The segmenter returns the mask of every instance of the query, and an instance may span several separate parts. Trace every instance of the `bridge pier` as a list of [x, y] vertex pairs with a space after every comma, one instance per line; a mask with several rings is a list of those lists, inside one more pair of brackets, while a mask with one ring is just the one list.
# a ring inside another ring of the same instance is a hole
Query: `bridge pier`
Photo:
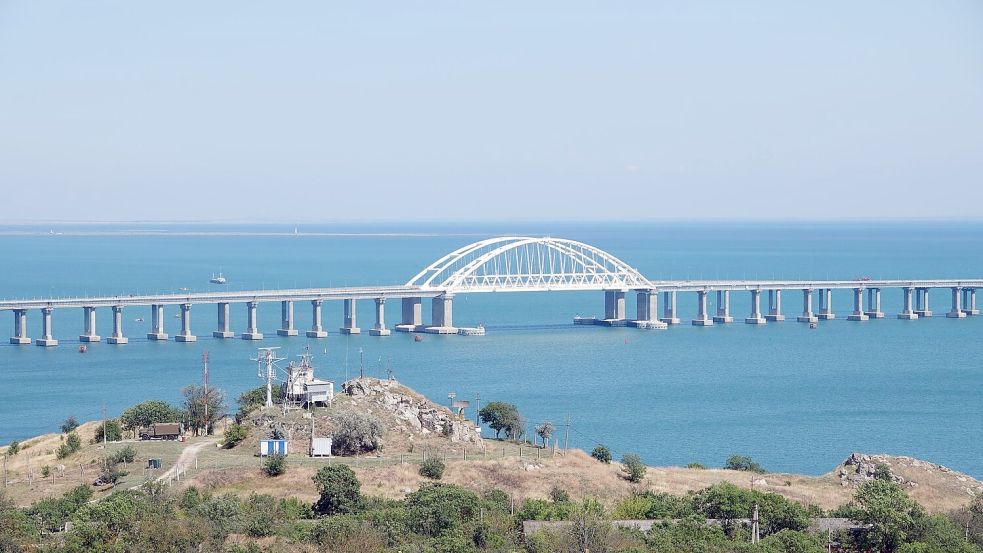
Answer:
[[915, 320], [920, 316], [914, 311], [912, 298], [914, 290], [912, 287], [905, 287], [903, 290], [903, 309], [902, 313], [898, 314], [898, 319], [907, 320]]
[[962, 304], [964, 313], [969, 316], [976, 316], [980, 314], [980, 312], [976, 304], [976, 288], [963, 288], [963, 297]]
[[698, 298], [698, 310], [696, 318], [691, 321], [692, 325], [697, 326], [713, 326], [713, 320], [708, 316], [707, 309], [707, 300], [708, 290], [697, 290]]
[[298, 332], [294, 327], [294, 305], [292, 300], [285, 300], [281, 302], [281, 319], [282, 323], [281, 328], [277, 330], [277, 334], [281, 336], [297, 336]]
[[343, 325], [340, 329], [340, 333], [348, 335], [353, 335], [360, 334], [360, 329], [357, 325], [356, 314], [356, 299], [350, 298], [344, 300], [344, 312]]
[[107, 343], [121, 345], [128, 343], [128, 338], [125, 337], [123, 333], [123, 321], [122, 316], [123, 306], [112, 306], [113, 320], [113, 334], [107, 338]]
[[234, 334], [230, 329], [230, 307], [229, 303], [222, 302], [217, 304], [217, 329], [212, 333], [213, 337], [226, 339], [233, 338]]
[[933, 313], [930, 309], [929, 304], [929, 288], [916, 288], [916, 306], [915, 313], [921, 318], [931, 317]]
[[832, 300], [832, 289], [828, 288], [819, 290], [820, 304], [819, 313], [816, 314], [819, 320], [835, 320], [835, 315], [832, 310], [831, 304]]
[[380, 297], [375, 299], [375, 323], [372, 329], [370, 329], [370, 335], [375, 336], [389, 336], [392, 332], [386, 328], [385, 321], [385, 302], [386, 298]]
[[9, 339], [11, 344], [22, 345], [28, 345], [32, 343], [32, 339], [27, 336], [27, 309], [17, 309], [13, 311], [14, 323], [14, 336]]
[[196, 342], [197, 337], [191, 333], [191, 317], [190, 312], [192, 304], [186, 303], [180, 305], [181, 313], [181, 331], [175, 335], [175, 341], [180, 342]]
[[432, 324], [424, 330], [427, 332], [437, 334], [454, 334], [458, 330], [453, 326], [452, 315], [452, 306], [453, 294], [444, 293], [432, 299]]
[[636, 319], [629, 322], [630, 326], [652, 329], [664, 329], [668, 327], [667, 324], [658, 320], [658, 292], [654, 290], [649, 290], [641, 289], [636, 291]]
[[41, 309], [42, 315], [42, 337], [35, 340], [35, 344], [39, 346], [47, 347], [58, 346], [58, 341], [52, 337], [52, 308], [46, 307]]
[[730, 316], [729, 305], [729, 291], [725, 290], [721, 291], [717, 291], [716, 294], [717, 303], [716, 310], [716, 314], [713, 318], [713, 322], [718, 323], [732, 323], [734, 318]]
[[250, 301], [246, 303], [247, 311], [247, 327], [245, 332], [241, 334], [241, 338], [247, 340], [263, 340], [263, 334], [258, 331], [257, 322], [257, 310], [258, 302], [254, 301]]
[[884, 318], [884, 314], [881, 310], [881, 288], [868, 288], [867, 291], [867, 310], [865, 313], [869, 318], [876, 319]]
[[760, 301], [760, 297], [761, 291], [758, 289], [750, 290], [751, 294], [751, 311], [750, 316], [745, 319], [745, 324], [765, 324], [766, 322], [765, 318], [761, 316]]
[[951, 287], [952, 301], [952, 306], [951, 311], [946, 314], [946, 318], [966, 318], [966, 313], [962, 310], [961, 301], [961, 289], [958, 287]]
[[622, 325], [626, 320], [626, 314], [625, 291], [618, 289], [616, 290], [605, 290], [605, 311], [602, 323], [611, 326], [618, 325]]
[[164, 313], [162, 304], [152, 304], [151, 309], [151, 332], [146, 335], [149, 340], [161, 341], [165, 341], [168, 339], [168, 335], [164, 331]]
[[317, 299], [311, 300], [312, 308], [312, 329], [306, 332], [306, 336], [312, 338], [323, 338], [327, 337], [327, 332], [323, 330], [322, 323], [322, 300]]
[[768, 294], [769, 302], [769, 310], [765, 317], [767, 321], [775, 322], [784, 321], [785, 317], [781, 312], [781, 297], [782, 289], [770, 289]]
[[797, 321], [800, 322], [813, 323], [818, 322], [818, 317], [816, 317], [812, 310], [813, 290], [808, 288], [802, 290], [803, 294], [803, 310], [801, 315], [797, 317]]
[[395, 329], [400, 332], [412, 332], [416, 331], [422, 327], [422, 299], [419, 297], [406, 297], [401, 299], [401, 323], [396, 325]]
[[78, 337], [81, 342], [99, 342], [102, 338], [96, 334], [96, 312], [94, 307], [83, 307], [84, 333]]
[[863, 312], [863, 288], [854, 288], [854, 309], [852, 314], [848, 316], [848, 320], [853, 321], [866, 321], [869, 319], [868, 315]]
[[677, 325], [681, 323], [681, 321], [677, 316], [677, 295], [676, 291], [667, 291], [663, 293], [663, 316], [660, 320], [668, 325]]

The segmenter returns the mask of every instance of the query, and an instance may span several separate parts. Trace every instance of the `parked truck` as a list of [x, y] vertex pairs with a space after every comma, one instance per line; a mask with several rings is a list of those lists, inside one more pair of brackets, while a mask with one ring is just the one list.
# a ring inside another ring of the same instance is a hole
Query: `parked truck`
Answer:
[[149, 427], [142, 430], [139, 435], [141, 440], [176, 440], [182, 433], [181, 423], [154, 423]]

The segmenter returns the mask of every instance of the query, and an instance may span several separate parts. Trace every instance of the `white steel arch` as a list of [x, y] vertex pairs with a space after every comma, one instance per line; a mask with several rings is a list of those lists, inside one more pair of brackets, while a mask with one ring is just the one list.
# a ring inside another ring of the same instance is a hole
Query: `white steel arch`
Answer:
[[587, 244], [571, 240], [547, 237], [522, 237], [510, 236], [482, 240], [457, 249], [434, 262], [411, 279], [406, 285], [418, 287], [424, 290], [438, 290], [451, 293], [461, 292], [577, 290], [626, 289], [652, 288], [652, 284], [635, 269], [611, 254]]

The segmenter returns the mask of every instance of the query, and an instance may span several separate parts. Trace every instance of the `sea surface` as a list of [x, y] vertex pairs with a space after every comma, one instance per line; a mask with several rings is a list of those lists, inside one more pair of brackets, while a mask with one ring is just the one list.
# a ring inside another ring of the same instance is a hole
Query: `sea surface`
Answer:
[[[426, 336], [422, 343], [401, 332], [381, 339], [366, 334], [373, 321], [372, 301], [357, 304], [362, 336], [340, 336], [341, 302], [325, 303], [324, 318], [328, 339], [278, 338], [280, 305], [260, 305], [261, 343], [211, 338], [217, 316], [213, 305], [194, 305], [192, 327], [197, 343], [147, 342], [150, 308], [129, 308], [123, 313], [129, 345], [91, 344], [85, 354], [77, 353], [83, 318], [80, 310], [55, 310], [53, 328], [60, 347], [0, 345], [0, 444], [55, 430], [67, 416], [97, 420], [104, 405], [111, 416], [139, 401], [154, 398], [179, 401], [183, 385], [201, 382], [201, 353], [209, 352], [211, 382], [230, 398], [262, 383], [251, 360], [259, 346], [276, 346], [289, 359], [311, 348], [319, 376], [340, 381], [358, 374], [395, 378], [440, 402], [454, 391], [458, 399], [514, 402], [532, 425], [550, 419], [562, 437], [569, 416], [569, 444], [587, 449], [604, 442], [616, 453], [638, 452], [648, 464], [722, 463], [733, 452], [749, 455], [771, 470], [824, 474], [855, 450], [917, 456], [983, 478], [983, 317], [948, 320], [949, 291], [936, 289], [930, 297], [935, 318], [900, 321], [901, 291], [886, 290], [882, 299], [885, 320], [848, 323], [849, 291], [834, 291], [833, 307], [839, 317], [812, 330], [793, 320], [802, 303], [800, 293], [788, 291], [782, 299], [788, 322], [754, 326], [741, 323], [749, 310], [748, 293], [731, 294], [733, 324], [701, 328], [685, 324], [663, 331], [573, 326], [573, 316], [602, 314], [603, 293], [471, 294], [455, 298], [454, 321], [458, 326], [485, 324], [486, 337]], [[444, 253], [481, 238], [504, 234], [550, 235], [585, 241], [618, 256], [652, 279], [683, 278], [983, 278], [983, 222], [666, 223], [581, 224], [577, 223], [304, 225], [251, 225], [116, 224], [0, 227], [0, 297], [18, 298], [217, 289], [207, 281], [213, 273], [224, 272], [230, 289], [387, 284], [401, 284]], [[680, 294], [679, 313], [686, 323], [696, 312], [696, 294]], [[294, 311], [301, 334], [311, 324], [308, 303], [298, 301]], [[109, 309], [99, 309], [98, 332], [105, 338], [111, 331]], [[233, 330], [243, 331], [246, 308], [233, 304]], [[177, 306], [167, 306], [166, 324], [172, 337], [178, 326]], [[3, 341], [14, 332], [9, 311], [0, 320]], [[387, 303], [388, 325], [398, 323], [399, 301]], [[30, 336], [39, 336], [40, 315], [29, 313]], [[634, 297], [628, 297], [629, 315], [634, 312]]]

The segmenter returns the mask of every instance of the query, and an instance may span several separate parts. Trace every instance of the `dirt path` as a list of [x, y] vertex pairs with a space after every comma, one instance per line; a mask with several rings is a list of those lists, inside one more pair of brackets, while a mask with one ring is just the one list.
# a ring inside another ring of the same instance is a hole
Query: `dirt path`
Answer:
[[187, 446], [182, 452], [173, 466], [162, 474], [157, 480], [162, 482], [171, 480], [180, 473], [187, 470], [192, 464], [198, 452], [203, 448], [207, 446], [213, 446], [218, 441], [218, 437], [211, 437], [200, 442]]

